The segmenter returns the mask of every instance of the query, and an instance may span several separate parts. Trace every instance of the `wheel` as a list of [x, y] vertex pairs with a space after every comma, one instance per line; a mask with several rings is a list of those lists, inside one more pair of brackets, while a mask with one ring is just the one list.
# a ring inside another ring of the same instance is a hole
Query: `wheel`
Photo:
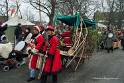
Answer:
[[4, 66], [3, 66], [2, 70], [5, 72], [10, 70], [10, 67], [6, 65]]

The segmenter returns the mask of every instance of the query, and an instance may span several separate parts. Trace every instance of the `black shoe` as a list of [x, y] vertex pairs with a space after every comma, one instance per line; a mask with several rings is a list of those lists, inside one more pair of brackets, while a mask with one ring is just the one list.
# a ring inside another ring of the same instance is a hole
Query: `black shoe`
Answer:
[[29, 82], [35, 80], [35, 78], [31, 78], [33, 77], [30, 78], [26, 81]]

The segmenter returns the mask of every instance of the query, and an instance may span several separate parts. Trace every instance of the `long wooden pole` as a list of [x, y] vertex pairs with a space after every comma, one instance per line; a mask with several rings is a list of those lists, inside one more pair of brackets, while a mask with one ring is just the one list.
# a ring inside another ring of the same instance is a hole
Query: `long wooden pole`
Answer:
[[[83, 56], [84, 50], [85, 45], [84, 45], [83, 44], [83, 49], [80, 55], [80, 58], [76, 67], [75, 70], [76, 71], [79, 65], [79, 63], [80, 63]], [[86, 40], [88, 33], [88, 31], [85, 24], [83, 18], [82, 20], [84, 24], [86, 29], [86, 33], [84, 41], [84, 44], [85, 44]]]
[[[85, 42], [88, 34], [88, 31], [86, 27], [86, 24], [84, 23], [84, 20], [82, 19], [81, 23], [83, 21], [83, 23], [86, 29], [86, 34], [85, 37], [83, 40], [79, 45], [76, 50], [74, 51], [74, 54], [77, 51], [77, 49], [80, 50], [81, 48], [80, 46], [82, 45], [84, 45]], [[71, 59], [71, 61], [69, 61], [69, 63], [66, 65], [66, 69], [72, 62], [75, 59], [78, 53], [75, 54], [74, 57]], [[78, 64], [79, 64], [81, 59], [78, 61]], [[81, 25], [81, 27], [83, 26]], [[75, 69], [77, 69], [76, 67]], [[78, 67], [78, 65], [77, 66]], [[79, 47], [80, 47], [80, 48]], [[79, 48], [79, 49], [78, 48]], [[82, 54], [82, 53], [81, 53]]]
[[[80, 50], [78, 49], [80, 47], [81, 50], [81, 47], [80, 46], [82, 45], [83, 41], [79, 45], [80, 39], [81, 39], [81, 35], [82, 35], [82, 22], [81, 21], [80, 28], [81, 28], [81, 31], [79, 35], [79, 37], [75, 43], [75, 44], [73, 48], [75, 47], [76, 48], [75, 51], [74, 50], [72, 54], [74, 54], [77, 50]], [[75, 56], [72, 58], [72, 60], [65, 66], [68, 67], [72, 61], [75, 59], [75, 57], [77, 56], [78, 52], [75, 54]], [[77, 46], [76, 43], [77, 43]], [[81, 19], [82, 20], [82, 18]], [[79, 39], [79, 40], [78, 39]], [[76, 45], [76, 46], [75, 45]]]
[[[77, 56], [78, 52], [74, 55], [73, 58], [69, 61], [69, 63], [66, 65], [66, 69], [72, 62], [76, 57]], [[82, 47], [80, 47], [82, 45], [83, 46], [85, 41], [84, 40], [80, 43], [80, 45], [78, 46], [79, 49], [78, 50], [81, 50]], [[75, 53], [77, 50], [75, 50]], [[80, 47], [80, 48], [79, 47]]]
[[83, 49], [81, 53], [79, 58], [80, 58], [76, 67], [75, 70], [76, 71], [82, 58], [84, 53], [84, 49], [86, 40], [85, 38], [83, 45]]

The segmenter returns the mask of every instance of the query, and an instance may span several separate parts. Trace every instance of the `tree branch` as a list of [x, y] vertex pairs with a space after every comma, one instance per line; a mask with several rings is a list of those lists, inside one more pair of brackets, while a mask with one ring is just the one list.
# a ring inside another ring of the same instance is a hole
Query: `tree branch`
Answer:
[[[47, 14], [48, 16], [50, 13], [49, 9], [42, 4], [36, 3], [38, 2], [34, 2], [31, 0], [29, 0], [31, 5], [36, 9], [41, 11]], [[40, 9], [35, 6], [34, 5], [34, 4], [39, 5], [44, 8], [47, 12], [44, 11]]]
[[50, 14], [40, 9], [33, 5], [31, 1], [30, 0], [30, 4], [36, 9], [39, 10], [44, 13], [48, 16], [50, 15]]

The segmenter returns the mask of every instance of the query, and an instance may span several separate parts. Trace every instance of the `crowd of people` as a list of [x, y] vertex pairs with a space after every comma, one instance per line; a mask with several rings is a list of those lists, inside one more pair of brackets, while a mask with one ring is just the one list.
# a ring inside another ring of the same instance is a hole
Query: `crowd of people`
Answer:
[[[30, 28], [25, 28], [23, 31], [21, 28], [21, 24], [18, 24], [18, 25], [15, 31], [16, 39], [16, 43], [18, 43], [20, 41], [25, 41], [26, 45], [26, 50], [29, 55], [28, 58], [29, 65], [28, 65], [30, 73], [29, 75], [29, 79], [27, 81], [29, 82], [36, 79], [36, 71], [39, 70], [39, 75], [41, 71], [42, 73], [40, 77], [41, 77], [41, 83], [46, 83], [48, 75], [52, 75], [53, 81], [53, 83], [57, 83], [57, 72], [59, 72], [61, 70], [62, 66], [61, 60], [60, 51], [58, 48], [59, 44], [60, 43], [58, 38], [57, 37], [54, 33], [54, 26], [50, 25], [50, 27], [49, 25], [45, 31], [44, 26], [33, 26], [33, 30], [32, 28], [33, 34], [31, 32]], [[42, 60], [46, 59], [45, 60], [45, 61]], [[37, 63], [40, 62], [39, 64]]]
[[114, 49], [122, 48], [123, 51], [124, 49], [124, 30], [122, 29], [115, 30], [111, 28], [108, 27], [107, 29], [103, 29], [100, 34], [101, 34], [101, 37], [99, 45], [101, 48], [102, 49], [108, 50], [107, 51], [108, 53], [113, 52]]
[[[61, 43], [63, 43], [64, 48], [65, 46], [70, 47], [71, 45], [71, 27], [70, 29], [68, 25], [65, 30], [66, 31], [64, 31], [60, 33], [61, 29], [60, 31], [61, 28], [59, 28], [60, 26], [56, 29], [57, 30], [55, 34], [55, 26], [50, 25], [46, 27], [42, 25], [36, 25], [31, 27], [33, 28], [24, 27], [24, 29], [20, 23], [19, 23], [16, 28], [14, 32], [15, 36], [15, 45], [17, 45], [20, 41], [24, 41], [25, 42], [25, 46], [23, 50], [20, 51], [24, 52], [28, 54], [28, 56], [25, 61], [29, 62], [28, 63], [29, 73], [29, 79], [27, 81], [29, 82], [34, 80], [38, 78], [35, 76], [37, 76], [41, 79], [41, 83], [45, 83], [47, 82], [47, 78], [50, 74], [52, 77], [52, 83], [58, 83], [58, 72], [60, 72], [62, 68], [62, 63], [60, 54], [60, 50], [59, 47]], [[7, 30], [7, 25], [6, 25], [0, 28], [0, 37], [4, 39], [1, 39], [0, 41], [2, 44], [5, 39], [7, 40], [7, 37], [3, 38], [3, 34], [5, 37], [5, 30]], [[39, 75], [36, 75], [36, 71], [39, 71]], [[60, 42], [61, 39], [63, 42]], [[58, 33], [60, 34], [57, 34]]]
[[[61, 25], [55, 28], [54, 26], [50, 25], [46, 27], [42, 25], [36, 25], [31, 27], [33, 28], [26, 27], [22, 28], [22, 25], [19, 23], [16, 28], [14, 33], [15, 35], [15, 45], [19, 43], [21, 41], [25, 42], [25, 46], [23, 50], [20, 50], [23, 52], [29, 55], [28, 56], [28, 57], [23, 59], [27, 59], [28, 60], [23, 60], [28, 62], [29, 74], [29, 78], [27, 81], [29, 82], [34, 80], [37, 78], [41, 79], [41, 83], [47, 83], [47, 78], [50, 74], [52, 77], [52, 83], [58, 83], [58, 77], [57, 75], [60, 70], [61, 72], [62, 67], [62, 63], [60, 53], [60, 46], [59, 48], [60, 44], [62, 48], [65, 48], [62, 50], [66, 50], [66, 51], [70, 49], [72, 45], [72, 31], [70, 27], [71, 26], [61, 26]], [[107, 50], [108, 53], [113, 52], [114, 49], [122, 47], [123, 51], [124, 49], [124, 29], [120, 30], [113, 30], [113, 29], [108, 27], [108, 29], [104, 29], [100, 32], [97, 34], [101, 34], [99, 46], [103, 49]], [[7, 24], [3, 26], [0, 26], [0, 43], [4, 43], [8, 41], [6, 36], [5, 34], [5, 30], [6, 32], [8, 26]], [[36, 71], [39, 71], [38, 75], [35, 74], [37, 74]]]

